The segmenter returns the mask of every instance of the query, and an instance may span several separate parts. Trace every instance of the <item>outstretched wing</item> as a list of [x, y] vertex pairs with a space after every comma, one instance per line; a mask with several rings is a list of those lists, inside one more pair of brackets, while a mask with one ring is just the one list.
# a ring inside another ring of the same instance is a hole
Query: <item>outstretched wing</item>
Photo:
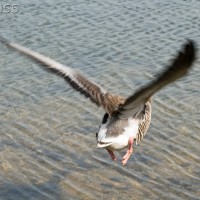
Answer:
[[10, 42], [3, 38], [0, 38], [0, 41], [8, 46], [8, 47], [18, 51], [23, 54], [38, 62], [47, 70], [64, 78], [74, 89], [78, 91], [86, 97], [90, 98], [90, 100], [94, 103], [99, 106], [102, 106], [109, 115], [110, 115], [117, 109], [120, 104], [124, 103], [124, 98], [120, 96], [112, 95], [105, 90], [100, 86], [94, 82], [89, 80], [82, 75], [71, 68], [64, 65], [48, 57], [29, 49], [21, 45], [14, 43]]
[[162, 73], [158, 76], [159, 77], [146, 86], [137, 91], [137, 92], [128, 98], [126, 100], [124, 104], [120, 106], [116, 113], [117, 116], [121, 118], [126, 118], [131, 116], [135, 116], [141, 112], [143, 110], [145, 102], [155, 93], [162, 88], [178, 79], [187, 74], [188, 71], [191, 67], [195, 59], [196, 54], [196, 50], [195, 45], [193, 41], [189, 41], [183, 46], [183, 51], [179, 52], [177, 56], [175, 58], [170, 66]]

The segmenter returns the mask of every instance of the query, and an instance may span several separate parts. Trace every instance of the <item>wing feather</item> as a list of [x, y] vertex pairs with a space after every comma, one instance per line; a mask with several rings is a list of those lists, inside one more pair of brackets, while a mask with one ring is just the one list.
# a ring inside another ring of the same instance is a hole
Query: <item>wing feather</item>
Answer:
[[187, 74], [188, 71], [191, 67], [195, 59], [196, 55], [196, 50], [195, 43], [192, 41], [188, 41], [184, 46], [182, 51], [178, 53], [178, 54], [175, 58], [170, 66], [162, 73], [158, 76], [159, 77], [146, 86], [142, 88], [128, 98], [126, 100], [124, 104], [120, 106], [116, 113], [117, 116], [121, 118], [126, 118], [131, 116], [135, 116], [140, 113], [141, 110], [143, 110], [144, 105], [152, 95], [165, 86], [173, 82], [178, 79]]
[[98, 106], [102, 106], [109, 115], [113, 115], [111, 114], [117, 109], [120, 104], [124, 103], [124, 98], [120, 96], [114, 95], [112, 95], [96, 83], [86, 78], [78, 72], [69, 67], [66, 66], [50, 58], [27, 48], [21, 45], [14, 43], [10, 42], [3, 38], [0, 38], [0, 41], [5, 44], [10, 48], [16, 50], [22, 54], [27, 56], [35, 61], [39, 62], [41, 66], [43, 66], [44, 69], [64, 78], [71, 86], [73, 88], [85, 96], [85, 97], [90, 98], [90, 100]]

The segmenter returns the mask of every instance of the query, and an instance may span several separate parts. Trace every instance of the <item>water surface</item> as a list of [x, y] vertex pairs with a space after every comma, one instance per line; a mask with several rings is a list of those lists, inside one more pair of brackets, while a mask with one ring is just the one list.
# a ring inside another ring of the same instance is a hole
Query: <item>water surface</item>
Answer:
[[[138, 146], [134, 146], [134, 153], [125, 167], [121, 166], [121, 159], [124, 152], [117, 153], [118, 163], [113, 162], [105, 150], [97, 149], [95, 135], [104, 112], [74, 91], [61, 79], [44, 71], [37, 64], [0, 44], [0, 177], [0, 199], [4, 200], [27, 199], [33, 200], [54, 199], [62, 200], [75, 199], [171, 199], [179, 200], [186, 199], [199, 199], [200, 177], [200, 94], [199, 90], [200, 70], [198, 59], [189, 75], [156, 94], [154, 98], [152, 124], [144, 140]], [[78, 70], [86, 76], [93, 79], [111, 92], [127, 96], [152, 79], [167, 64], [180, 48], [187, 38], [193, 39], [200, 45], [200, 17], [199, 12], [200, 2], [196, 0], [167, 2], [159, 0], [146, 1], [116, 0], [105, 1], [61, 0], [57, 1], [49, 0], [43, 1], [35, 0], [30, 3], [24, 0], [15, 1], [19, 6], [19, 13], [0, 14], [1, 26], [0, 35], [42, 53]], [[3, 6], [7, 1], [0, 2]]]

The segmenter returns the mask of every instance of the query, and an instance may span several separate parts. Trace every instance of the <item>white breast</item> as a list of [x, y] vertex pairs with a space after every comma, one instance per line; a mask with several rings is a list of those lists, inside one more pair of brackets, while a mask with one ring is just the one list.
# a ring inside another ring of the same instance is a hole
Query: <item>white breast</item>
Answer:
[[137, 132], [138, 134], [139, 121], [138, 119], [130, 118], [129, 117], [128, 122], [129, 122], [127, 127], [124, 128], [124, 130], [123, 134], [127, 136], [128, 136], [129, 139], [131, 137], [136, 138]]
[[127, 147], [130, 136], [131, 137], [135, 138], [137, 133], [138, 133], [139, 120], [133, 119], [128, 119], [128, 126], [124, 127], [123, 132], [118, 135], [119, 136], [110, 137], [106, 136], [106, 133], [107, 129], [106, 124], [102, 124], [99, 131], [98, 136], [98, 142], [97, 146], [100, 148], [107, 147], [108, 149], [115, 150], [119, 150], [124, 148]]

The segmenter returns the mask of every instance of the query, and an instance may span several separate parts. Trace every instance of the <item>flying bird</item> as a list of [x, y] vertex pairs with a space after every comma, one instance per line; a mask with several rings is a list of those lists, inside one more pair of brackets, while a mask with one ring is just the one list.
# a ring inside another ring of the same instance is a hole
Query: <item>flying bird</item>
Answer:
[[117, 160], [113, 151], [121, 150], [127, 148], [126, 154], [122, 157], [122, 164], [125, 165], [133, 152], [133, 142], [137, 144], [142, 140], [148, 129], [151, 121], [152, 105], [152, 96], [163, 87], [173, 82], [187, 74], [195, 59], [196, 55], [196, 45], [192, 40], [188, 40], [183, 46], [181, 51], [177, 53], [171, 64], [152, 81], [146, 85], [140, 88], [134, 93], [127, 98], [117, 95], [112, 94], [108, 92], [98, 84], [88, 79], [77, 71], [58, 62], [48, 57], [36, 52], [16, 43], [10, 42], [3, 38], [0, 38], [0, 41], [10, 48], [16, 50], [37, 62], [45, 69], [61, 77], [76, 90], [89, 99], [98, 106], [102, 106], [105, 111], [103, 118], [98, 131], [96, 134], [97, 146], [99, 148], [105, 148], [108, 152], [113, 160]]

